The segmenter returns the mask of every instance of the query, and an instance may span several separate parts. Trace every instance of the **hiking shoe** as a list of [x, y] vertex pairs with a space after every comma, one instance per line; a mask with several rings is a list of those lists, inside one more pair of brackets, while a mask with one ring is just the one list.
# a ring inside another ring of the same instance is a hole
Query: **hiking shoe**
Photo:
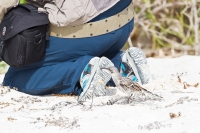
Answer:
[[122, 61], [120, 65], [120, 72], [122, 75], [123, 76], [128, 77], [134, 81], [135, 81], [141, 84], [146, 84], [148, 83], [150, 78], [150, 74], [149, 67], [148, 68], [146, 57], [142, 50], [140, 48], [132, 47], [131, 47], [124, 52], [122, 56]]
[[[123, 77], [128, 77], [133, 81], [138, 82], [138, 80], [130, 65], [128, 64], [129, 63], [123, 60], [122, 61], [120, 64], [120, 72]], [[127, 56], [125, 55], [124, 55], [123, 58]]]
[[111, 79], [111, 73], [107, 70], [103, 69], [114, 65], [110, 60], [105, 57], [100, 58], [98, 57], [93, 57], [85, 67], [81, 75], [80, 80], [80, 84], [83, 89], [83, 91], [78, 98], [78, 101], [84, 101], [87, 99], [91, 99], [92, 97], [105, 96], [106, 94], [106, 86], [107, 82]]

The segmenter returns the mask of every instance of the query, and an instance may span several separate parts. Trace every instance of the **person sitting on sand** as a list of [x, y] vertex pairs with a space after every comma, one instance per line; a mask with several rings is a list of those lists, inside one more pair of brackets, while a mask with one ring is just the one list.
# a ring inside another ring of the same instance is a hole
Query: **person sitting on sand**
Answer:
[[[58, 0], [54, 0], [54, 2], [46, 3], [43, 8], [49, 13], [50, 27], [50, 38], [47, 44], [45, 58], [39, 62], [20, 68], [9, 67], [4, 79], [3, 84], [5, 86], [14, 87], [18, 88], [18, 91], [33, 95], [60, 94], [68, 94], [72, 93], [79, 96], [78, 101], [82, 101], [93, 96], [102, 96], [106, 95], [106, 83], [113, 84], [109, 82], [111, 78], [111, 74], [107, 71], [103, 69], [110, 66], [114, 66], [118, 68], [121, 74], [130, 78], [134, 81], [143, 84], [147, 83], [149, 79], [149, 75], [148, 68], [145, 56], [141, 49], [134, 47], [129, 48], [125, 51], [121, 51], [134, 27], [133, 10], [133, 4], [132, 0], [85, 0], [81, 1], [77, 0], [76, 2], [70, 0], [59, 2]], [[133, 61], [136, 66], [132, 65]]]

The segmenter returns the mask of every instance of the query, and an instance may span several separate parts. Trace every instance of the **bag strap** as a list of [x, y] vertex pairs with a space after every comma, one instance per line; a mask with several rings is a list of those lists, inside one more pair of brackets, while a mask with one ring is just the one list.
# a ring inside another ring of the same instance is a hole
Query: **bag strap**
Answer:
[[3, 61], [2, 54], [4, 45], [4, 41], [1, 41], [0, 44], [0, 62]]
[[42, 7], [43, 8], [46, 3], [54, 2], [52, 1], [54, 0], [26, 0], [27, 2], [35, 5], [39, 7]]
[[19, 4], [18, 6], [23, 8], [31, 12], [32, 13], [38, 13], [38, 8], [35, 6], [31, 4]]

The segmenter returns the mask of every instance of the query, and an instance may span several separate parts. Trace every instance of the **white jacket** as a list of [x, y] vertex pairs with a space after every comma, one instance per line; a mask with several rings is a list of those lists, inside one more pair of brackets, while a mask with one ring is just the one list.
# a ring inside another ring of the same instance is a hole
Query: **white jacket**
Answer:
[[70, 25], [74, 25], [72, 26], [79, 25], [85, 23], [89, 21], [100, 14], [101, 13], [107, 10], [113, 6], [118, 2], [121, 0], [52, 0], [55, 2], [45, 4], [44, 8], [46, 9], [49, 14], [49, 19], [51, 23], [52, 24], [59, 27]]

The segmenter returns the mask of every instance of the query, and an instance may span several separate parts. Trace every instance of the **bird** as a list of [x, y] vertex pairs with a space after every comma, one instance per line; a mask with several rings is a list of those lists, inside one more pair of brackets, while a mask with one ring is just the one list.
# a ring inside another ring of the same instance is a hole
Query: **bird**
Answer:
[[111, 76], [117, 88], [122, 92], [128, 95], [129, 96], [129, 100], [135, 101], [140, 102], [138, 101], [155, 100], [162, 100], [162, 97], [149, 91], [141, 86], [141, 85], [127, 77], [123, 77], [115, 66], [112, 66], [104, 69], [107, 69], [109, 72], [110, 70]]

